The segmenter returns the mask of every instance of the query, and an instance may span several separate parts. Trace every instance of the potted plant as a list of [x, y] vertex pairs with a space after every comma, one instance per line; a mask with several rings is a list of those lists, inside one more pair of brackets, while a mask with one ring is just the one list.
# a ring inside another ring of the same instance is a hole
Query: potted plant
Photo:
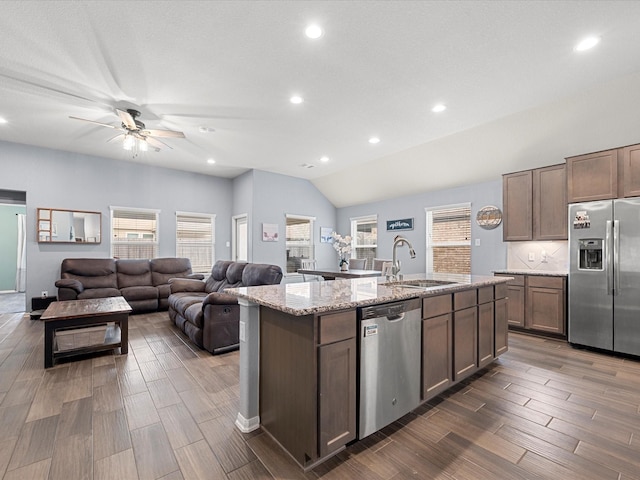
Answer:
[[339, 264], [341, 271], [347, 271], [349, 262], [348, 261], [352, 250], [351, 243], [352, 239], [351, 236], [343, 236], [335, 232], [332, 232], [333, 245], [334, 249], [338, 252], [340, 259]]

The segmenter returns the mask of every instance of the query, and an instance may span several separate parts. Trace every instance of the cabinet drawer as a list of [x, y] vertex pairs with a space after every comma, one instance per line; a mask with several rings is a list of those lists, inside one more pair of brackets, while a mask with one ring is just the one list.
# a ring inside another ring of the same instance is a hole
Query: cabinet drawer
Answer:
[[452, 310], [452, 295], [450, 294], [436, 296], [423, 298], [423, 318], [430, 318], [434, 317], [451, 312]]
[[350, 310], [342, 312], [320, 316], [319, 321], [319, 344], [326, 344], [354, 337], [356, 336], [357, 329], [356, 310]]
[[507, 286], [506, 282], [501, 284], [496, 284], [495, 287], [495, 299], [501, 299], [507, 297]]
[[528, 278], [528, 286], [531, 287], [551, 288], [558, 289], [562, 289], [564, 286], [564, 277], [541, 276], [533, 275], [529, 275]]
[[493, 286], [489, 286], [485, 287], [482, 287], [478, 288], [478, 304], [482, 304], [486, 303], [491, 302], [494, 300], [494, 295]]
[[458, 292], [454, 293], [454, 310], [456, 311], [471, 307], [477, 305], [477, 289], [471, 289], [466, 291]]

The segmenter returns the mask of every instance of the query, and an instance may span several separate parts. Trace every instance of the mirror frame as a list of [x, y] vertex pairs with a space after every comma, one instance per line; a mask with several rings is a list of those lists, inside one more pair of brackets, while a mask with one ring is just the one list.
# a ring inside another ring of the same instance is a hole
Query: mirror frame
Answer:
[[[100, 244], [102, 239], [102, 212], [77, 210], [46, 208], [37, 208], [36, 229], [36, 235], [38, 243], [51, 243], [58, 244], [65, 243], [69, 244], [94, 245]], [[97, 215], [98, 221], [98, 232], [97, 236], [88, 237], [96, 240], [88, 242], [87, 237], [77, 237], [73, 240], [54, 240], [53, 238], [57, 236], [57, 225], [54, 221], [54, 212], [71, 213], [72, 217], [76, 214], [86, 214]]]

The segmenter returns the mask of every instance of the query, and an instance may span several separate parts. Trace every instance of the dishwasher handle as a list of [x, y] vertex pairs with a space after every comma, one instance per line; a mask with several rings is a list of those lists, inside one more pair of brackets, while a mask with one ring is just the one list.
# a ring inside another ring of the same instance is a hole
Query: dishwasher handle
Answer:
[[362, 307], [360, 310], [360, 319], [365, 320], [365, 319], [380, 318], [386, 317], [393, 321], [394, 320], [398, 320], [404, 317], [404, 313], [408, 310], [408, 302], [397, 302], [390, 304], [379, 305], [368, 307]]
[[386, 317], [389, 322], [395, 322], [404, 319], [405, 315], [404, 311], [403, 313], [402, 313], [395, 315], [389, 315]]

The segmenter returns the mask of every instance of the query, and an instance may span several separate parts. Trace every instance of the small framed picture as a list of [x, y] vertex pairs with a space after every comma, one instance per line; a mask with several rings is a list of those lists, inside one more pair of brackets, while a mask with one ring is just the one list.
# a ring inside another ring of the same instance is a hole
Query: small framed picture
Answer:
[[331, 235], [333, 231], [333, 227], [320, 227], [320, 242], [323, 243], [331, 243], [332, 239]]
[[265, 242], [278, 242], [278, 224], [274, 224], [262, 223], [263, 229], [262, 240]]

